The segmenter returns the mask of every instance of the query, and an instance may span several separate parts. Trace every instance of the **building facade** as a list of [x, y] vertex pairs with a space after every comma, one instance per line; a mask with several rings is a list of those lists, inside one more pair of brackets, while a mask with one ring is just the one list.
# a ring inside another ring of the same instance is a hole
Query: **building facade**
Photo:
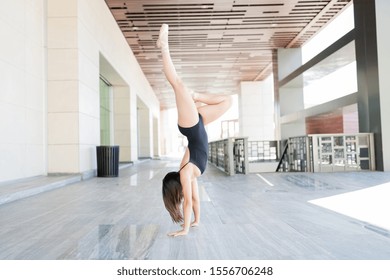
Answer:
[[[47, 174], [70, 173], [80, 173], [86, 176], [92, 176], [96, 167], [96, 146], [103, 144], [120, 145], [120, 161], [134, 161], [141, 157], [152, 157], [159, 153], [158, 132], [160, 109], [158, 100], [140, 68], [133, 54], [104, 1], [86, 1], [34, 0], [32, 1], [2, 1], [0, 12], [0, 32], [2, 39], [0, 50], [0, 67], [3, 89], [0, 93], [1, 130], [0, 151], [0, 182]], [[102, 115], [101, 88], [104, 79], [108, 94], [106, 110], [108, 114]], [[101, 131], [111, 123], [110, 135], [101, 140]]]

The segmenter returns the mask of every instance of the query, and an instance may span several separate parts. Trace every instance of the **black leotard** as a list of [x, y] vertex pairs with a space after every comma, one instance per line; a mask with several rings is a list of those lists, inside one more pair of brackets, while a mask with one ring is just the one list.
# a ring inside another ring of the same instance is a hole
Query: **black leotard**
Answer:
[[197, 166], [202, 174], [206, 168], [208, 157], [208, 137], [204, 125], [203, 120], [201, 115], [199, 113], [199, 120], [197, 124], [192, 127], [185, 128], [178, 126], [180, 131], [183, 135], [187, 137], [188, 141], [188, 145], [190, 156], [189, 161]]

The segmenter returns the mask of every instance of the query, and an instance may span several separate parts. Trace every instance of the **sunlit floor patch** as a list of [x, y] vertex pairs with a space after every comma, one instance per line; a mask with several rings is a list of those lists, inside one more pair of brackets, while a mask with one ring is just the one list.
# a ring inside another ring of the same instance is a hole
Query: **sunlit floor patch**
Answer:
[[385, 229], [390, 230], [390, 205], [389, 201], [390, 193], [390, 182], [361, 190], [314, 200], [308, 201], [311, 203], [354, 218], [374, 225]]

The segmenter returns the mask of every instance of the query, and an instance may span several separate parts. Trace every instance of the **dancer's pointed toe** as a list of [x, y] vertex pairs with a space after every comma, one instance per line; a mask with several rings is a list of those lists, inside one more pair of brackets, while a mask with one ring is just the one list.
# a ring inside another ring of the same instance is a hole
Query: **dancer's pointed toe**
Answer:
[[156, 44], [158, 48], [165, 49], [168, 47], [168, 32], [169, 28], [168, 24], [162, 24], [161, 29], [160, 27], [159, 37]]

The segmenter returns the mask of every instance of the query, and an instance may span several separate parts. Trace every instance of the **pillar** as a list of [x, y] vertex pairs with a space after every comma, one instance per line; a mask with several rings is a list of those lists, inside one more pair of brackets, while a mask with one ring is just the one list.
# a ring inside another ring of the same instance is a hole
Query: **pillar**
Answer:
[[273, 95], [273, 80], [270, 78], [264, 81], [241, 82], [241, 91], [239, 97], [239, 118], [240, 132], [241, 136], [246, 137], [250, 140], [275, 140], [274, 104]]
[[[375, 0], [376, 10], [376, 19], [377, 39], [379, 86], [379, 101], [381, 109], [380, 114], [381, 123], [386, 124], [390, 124], [390, 110], [388, 110], [390, 102], [390, 80], [388, 77], [390, 73], [390, 56], [389, 52], [390, 48], [390, 39], [388, 35], [388, 27], [390, 23], [389, 12], [390, 14], [390, 2], [385, 0]], [[388, 143], [390, 143], [390, 125], [383, 125], [381, 128], [382, 143], [387, 143], [386, 145], [382, 145], [382, 149], [383, 171], [390, 171], [390, 147]]]
[[120, 146], [120, 155], [119, 162], [131, 162], [131, 127], [130, 120], [131, 122], [130, 111], [130, 91], [129, 87], [123, 87], [115, 86], [113, 90], [114, 108], [114, 144]]
[[63, 2], [48, 0], [48, 173], [80, 173], [80, 162], [79, 158], [80, 148], [79, 134], [80, 126], [79, 97], [78, 65], [77, 10], [77, 0], [72, 0]]
[[152, 158], [153, 154], [153, 121], [151, 112], [149, 108], [138, 98], [138, 137], [139, 135], [138, 141], [139, 145], [138, 148], [139, 158]]
[[[381, 116], [382, 112], [386, 107], [381, 108], [381, 98], [379, 83], [378, 60], [384, 59], [383, 64], [386, 60], [388, 49], [384, 50], [382, 46], [386, 46], [387, 36], [385, 28], [387, 28], [389, 21], [385, 12], [378, 10], [378, 18], [376, 17], [375, 4], [377, 2], [385, 8], [390, 5], [384, 3], [389, 1], [377, 1], [355, 0], [354, 2], [355, 36], [356, 59], [357, 65], [358, 95], [358, 105], [359, 127], [360, 132], [369, 132], [374, 133], [375, 143], [375, 148], [376, 166], [377, 170], [384, 170], [382, 146], [382, 133]], [[383, 85], [381, 90], [386, 90], [386, 83], [384, 73], [382, 73], [382, 81]], [[382, 37], [377, 41], [377, 26], [383, 33], [378, 34]], [[378, 46], [377, 42], [381, 44], [381, 57], [378, 57]]]
[[[298, 112], [304, 110], [303, 76], [301, 75], [292, 81], [283, 86], [279, 86], [279, 103], [280, 117]], [[278, 64], [278, 72], [279, 82], [285, 78], [295, 70], [302, 65], [302, 52], [301, 48], [295, 48], [291, 49], [279, 49], [277, 54]], [[280, 122], [280, 128], [281, 140], [286, 139], [289, 137], [306, 135], [305, 119], [298, 119], [290, 122]]]
[[160, 128], [159, 124], [159, 120], [157, 117], [153, 117], [153, 157], [158, 158], [160, 157], [160, 134], [159, 132]]
[[96, 44], [91, 44], [87, 41], [83, 40], [86, 29], [81, 28], [80, 17], [79, 1], [75, 0], [66, 1], [52, 0], [47, 0], [48, 10], [48, 58], [48, 139], [48, 173], [80, 173], [88, 177], [93, 176], [96, 165], [96, 146], [100, 144], [100, 113], [99, 106], [100, 102], [99, 89], [99, 52]]

